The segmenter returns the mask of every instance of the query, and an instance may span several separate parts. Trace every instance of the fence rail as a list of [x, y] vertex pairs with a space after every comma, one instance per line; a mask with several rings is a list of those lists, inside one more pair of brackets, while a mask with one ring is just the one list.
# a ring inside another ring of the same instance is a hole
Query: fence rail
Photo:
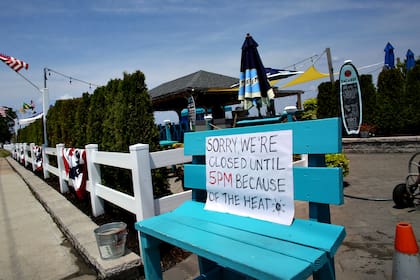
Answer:
[[[86, 162], [88, 174], [86, 189], [90, 193], [92, 212], [93, 216], [98, 216], [104, 213], [104, 201], [107, 201], [123, 209], [136, 215], [136, 220], [140, 221], [146, 218], [173, 210], [183, 202], [187, 200], [191, 199], [191, 191], [185, 191], [160, 198], [154, 200], [153, 191], [151, 170], [191, 162], [192, 158], [188, 156], [184, 156], [184, 149], [182, 148], [153, 152], [149, 152], [149, 145], [145, 144], [138, 144], [130, 146], [128, 153], [110, 152], [98, 151], [98, 144], [90, 144], [85, 147], [86, 155]], [[57, 175], [60, 185], [60, 191], [64, 193], [69, 191], [68, 186], [72, 185], [64, 166], [63, 158], [64, 144], [57, 144], [55, 148], [51, 147], [42, 147], [42, 159], [43, 174], [44, 178], [48, 178], [52, 174]], [[131, 170], [133, 183], [133, 196], [116, 190], [109, 186], [101, 184], [102, 181], [100, 168], [103, 165]], [[37, 168], [36, 151], [38, 147], [33, 143], [29, 144], [25, 143], [17, 143], [13, 144], [4, 145], [4, 148], [12, 153], [13, 158], [25, 166], [31, 165], [34, 172]], [[57, 166], [50, 165], [50, 157], [55, 157]]]

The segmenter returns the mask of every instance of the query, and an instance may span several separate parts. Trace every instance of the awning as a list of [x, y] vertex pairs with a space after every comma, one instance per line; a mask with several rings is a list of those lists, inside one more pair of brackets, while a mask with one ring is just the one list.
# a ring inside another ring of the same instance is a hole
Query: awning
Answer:
[[319, 79], [329, 77], [329, 74], [322, 73], [317, 70], [314, 65], [311, 65], [305, 72], [291, 81], [280, 87], [280, 88], [284, 88], [292, 86], [299, 84], [308, 82], [310, 81]]

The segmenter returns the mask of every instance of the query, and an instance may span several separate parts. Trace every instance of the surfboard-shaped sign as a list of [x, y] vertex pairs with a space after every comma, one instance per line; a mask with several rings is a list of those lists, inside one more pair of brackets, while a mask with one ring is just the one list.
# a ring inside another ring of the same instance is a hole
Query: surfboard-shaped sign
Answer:
[[346, 61], [341, 68], [339, 77], [340, 79], [340, 98], [342, 118], [345, 129], [348, 134], [359, 134], [360, 126], [362, 122], [362, 103], [360, 86], [358, 73], [351, 61]]
[[194, 99], [192, 95], [191, 94], [188, 98], [188, 113], [189, 125], [190, 131], [195, 131], [196, 115], [196, 107]]

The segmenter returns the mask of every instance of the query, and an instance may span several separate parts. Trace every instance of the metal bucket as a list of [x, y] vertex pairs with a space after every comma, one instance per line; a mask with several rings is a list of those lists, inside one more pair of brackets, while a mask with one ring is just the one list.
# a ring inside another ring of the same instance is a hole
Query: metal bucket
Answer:
[[124, 255], [125, 251], [125, 247], [127, 232], [127, 225], [123, 222], [113, 222], [111, 223], [105, 224], [95, 229], [94, 231], [100, 255], [102, 259], [114, 259]]

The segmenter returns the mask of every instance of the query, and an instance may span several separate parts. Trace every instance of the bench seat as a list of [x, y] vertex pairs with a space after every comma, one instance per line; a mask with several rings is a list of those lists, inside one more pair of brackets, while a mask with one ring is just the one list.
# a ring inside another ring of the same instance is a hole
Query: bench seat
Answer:
[[[152, 236], [158, 239], [189, 251], [214, 262], [223, 267], [229, 267], [257, 279], [300, 279], [307, 278], [327, 263], [327, 255], [334, 255], [345, 236], [344, 227], [307, 220], [295, 219], [290, 227], [283, 225], [230, 214], [204, 210], [204, 203], [192, 201], [188, 201], [173, 211], [159, 216], [136, 223], [135, 227], [144, 235], [149, 235], [146, 239]], [[238, 255], [238, 250], [245, 252]]]

